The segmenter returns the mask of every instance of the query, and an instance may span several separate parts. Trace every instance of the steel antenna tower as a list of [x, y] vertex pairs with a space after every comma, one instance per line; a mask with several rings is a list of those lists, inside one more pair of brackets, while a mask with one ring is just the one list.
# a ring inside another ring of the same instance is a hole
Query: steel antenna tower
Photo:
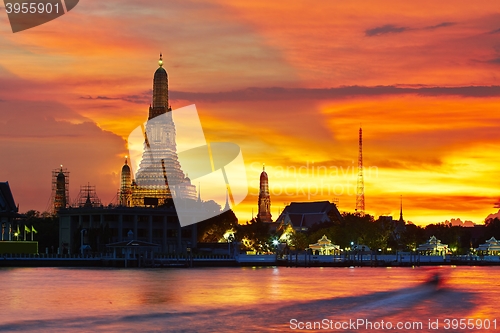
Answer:
[[365, 210], [364, 189], [363, 167], [362, 148], [362, 129], [360, 126], [359, 133], [359, 149], [358, 170], [357, 189], [356, 208], [356, 212], [358, 212], [363, 215]]

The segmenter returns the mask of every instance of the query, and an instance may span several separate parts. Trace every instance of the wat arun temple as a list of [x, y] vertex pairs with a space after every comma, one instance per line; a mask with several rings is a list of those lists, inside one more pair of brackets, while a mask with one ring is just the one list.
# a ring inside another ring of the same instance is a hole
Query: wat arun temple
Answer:
[[172, 110], [169, 104], [168, 87], [168, 76], [166, 71], [163, 67], [162, 55], [160, 53], [159, 66], [154, 74], [152, 103], [149, 108], [148, 120], [146, 126], [142, 128], [144, 139], [142, 158], [134, 179], [127, 158], [121, 170], [121, 184], [119, 192], [119, 204], [128, 207], [160, 206], [164, 204], [170, 199], [177, 198], [198, 200], [196, 188], [182, 170], [178, 159], [176, 145], [176, 131], [174, 122], [172, 118]]

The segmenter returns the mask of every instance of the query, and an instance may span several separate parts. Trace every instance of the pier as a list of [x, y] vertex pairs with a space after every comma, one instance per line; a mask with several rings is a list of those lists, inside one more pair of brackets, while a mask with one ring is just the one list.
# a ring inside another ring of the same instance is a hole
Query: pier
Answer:
[[391, 255], [358, 254], [326, 255], [314, 255], [302, 252], [281, 256], [273, 254], [264, 254], [256, 255], [240, 254], [235, 256], [208, 254], [167, 254], [151, 253], [147, 255], [126, 256], [118, 256], [111, 254], [5, 254], [0, 257], [0, 267], [100, 267], [145, 268], [174, 268], [264, 266], [299, 267], [407, 267], [451, 265], [486, 266], [500, 265], [500, 256], [473, 256], [469, 255], [457, 256], [428, 256], [404, 252]]

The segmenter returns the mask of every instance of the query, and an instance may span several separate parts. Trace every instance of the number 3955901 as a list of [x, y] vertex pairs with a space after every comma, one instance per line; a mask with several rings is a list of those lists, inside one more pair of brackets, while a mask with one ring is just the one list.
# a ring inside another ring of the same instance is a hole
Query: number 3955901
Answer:
[[33, 2], [29, 3], [6, 3], [5, 6], [7, 14], [15, 13], [16, 14], [44, 14], [59, 13], [60, 8], [59, 7], [59, 3], [51, 4], [53, 3], [40, 3]]

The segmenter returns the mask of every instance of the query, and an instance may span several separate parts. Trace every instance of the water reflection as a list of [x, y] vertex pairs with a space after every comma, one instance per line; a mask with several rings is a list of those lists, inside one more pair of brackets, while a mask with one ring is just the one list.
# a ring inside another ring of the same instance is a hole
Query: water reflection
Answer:
[[[142, 270], [29, 268], [0, 270], [0, 280], [9, 282], [2, 287], [0, 330], [41, 331], [93, 330], [120, 331], [155, 331], [224, 332], [245, 330], [265, 332], [290, 330], [290, 320], [295, 319], [301, 322], [313, 322], [327, 320], [338, 322], [360, 319], [389, 322], [418, 321], [427, 326], [429, 320], [443, 320], [447, 318], [496, 318], [500, 311], [491, 306], [498, 296], [494, 289], [499, 283], [496, 279], [498, 268], [494, 267], [427, 268], [395, 268], [391, 269], [379, 268], [266, 268], [162, 269]], [[437, 272], [444, 281], [437, 286], [427, 280]]]

